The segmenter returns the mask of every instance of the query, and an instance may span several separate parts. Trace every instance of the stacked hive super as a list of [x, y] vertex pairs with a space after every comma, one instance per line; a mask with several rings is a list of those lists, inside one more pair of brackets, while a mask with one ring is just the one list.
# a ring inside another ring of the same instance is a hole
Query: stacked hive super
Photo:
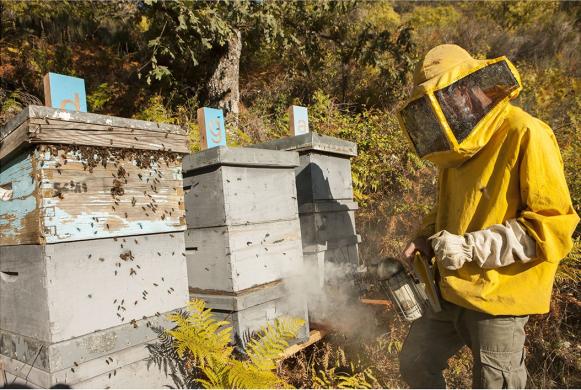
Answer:
[[248, 335], [278, 317], [287, 316], [305, 319], [305, 323], [297, 340], [305, 339], [309, 333], [305, 297], [288, 285], [299, 281], [293, 278], [300, 273], [303, 265], [300, 227], [297, 208], [294, 169], [298, 164], [298, 155], [294, 153], [253, 149], [217, 147], [184, 157], [183, 163], [187, 229], [185, 237], [190, 291], [191, 296], [204, 299], [216, 315], [231, 322], [235, 336], [243, 342]]
[[[323, 297], [323, 288], [336, 287], [334, 292], [327, 291], [327, 295], [344, 294], [348, 289], [346, 283], [352, 283], [353, 279], [349, 277], [358, 265], [358, 245], [361, 237], [356, 233], [355, 220], [355, 212], [359, 206], [353, 200], [353, 193], [350, 158], [357, 155], [357, 145], [351, 142], [315, 133], [309, 133], [301, 135], [279, 139], [264, 144], [252, 145], [257, 148], [292, 151], [299, 152], [300, 164], [295, 170], [304, 259], [307, 277], [316, 278], [313, 284], [317, 285], [319, 290], [312, 289], [308, 300], [310, 317], [314, 321], [324, 321], [326, 311], [333, 309], [333, 300], [338, 297]], [[318, 298], [326, 302], [317, 302]]]
[[181, 156], [187, 152], [187, 137], [179, 127], [86, 113], [78, 113], [31, 105], [1, 129], [0, 175], [0, 357], [9, 380], [25, 381], [30, 385], [44, 388], [63, 382], [75, 387], [160, 387], [173, 382], [154, 367], [147, 369], [145, 344], [156, 338], [149, 326], [163, 323], [165, 313], [185, 306], [188, 299], [184, 238], [185, 225], [181, 165]]

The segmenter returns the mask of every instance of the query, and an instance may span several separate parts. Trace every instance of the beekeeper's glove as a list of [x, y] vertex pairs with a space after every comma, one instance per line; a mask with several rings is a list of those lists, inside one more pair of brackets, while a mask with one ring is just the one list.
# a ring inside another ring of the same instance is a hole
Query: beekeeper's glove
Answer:
[[474, 261], [482, 268], [489, 269], [503, 267], [518, 261], [525, 262], [531, 261], [536, 256], [536, 243], [516, 220], [512, 219], [500, 224], [493, 225], [486, 229], [465, 234], [461, 236], [442, 230], [429, 238], [437, 260], [441, 265], [450, 270], [456, 270], [462, 267], [464, 263]]

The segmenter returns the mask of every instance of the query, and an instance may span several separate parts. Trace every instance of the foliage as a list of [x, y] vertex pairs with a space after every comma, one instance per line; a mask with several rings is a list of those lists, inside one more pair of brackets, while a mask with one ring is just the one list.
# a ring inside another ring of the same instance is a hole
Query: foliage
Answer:
[[340, 388], [356, 388], [360, 389], [373, 388], [379, 388], [383, 387], [375, 377], [370, 367], [366, 367], [356, 358], [350, 361], [344, 349], [337, 345], [331, 342], [324, 342], [319, 345], [314, 345], [310, 351], [302, 351], [288, 362], [284, 362], [280, 369], [280, 374], [295, 385], [305, 388]]
[[158, 343], [149, 345], [150, 361], [168, 372], [178, 387], [231, 388], [262, 388], [287, 387], [286, 383], [276, 375], [276, 361], [288, 345], [287, 340], [294, 338], [304, 323], [302, 319], [284, 318], [277, 319], [271, 324], [264, 325], [246, 344], [243, 354], [244, 359], [236, 359], [232, 342], [232, 329], [227, 321], [218, 321], [214, 319], [210, 309], [206, 308], [203, 300], [192, 300], [188, 305], [188, 312], [180, 312], [172, 314], [168, 317], [176, 326], [169, 330], [157, 329]]

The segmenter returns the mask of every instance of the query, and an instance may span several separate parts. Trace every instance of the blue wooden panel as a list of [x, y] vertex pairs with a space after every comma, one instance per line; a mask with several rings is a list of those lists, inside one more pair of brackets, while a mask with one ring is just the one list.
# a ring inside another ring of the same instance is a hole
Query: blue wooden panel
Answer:
[[[93, 168], [92, 172], [83, 169], [83, 164], [88, 161], [76, 151], [63, 152], [59, 150], [59, 157], [51, 156], [48, 151], [37, 156], [42, 162], [42, 178], [41, 185], [42, 201], [40, 208], [43, 235], [46, 243], [53, 243], [180, 231], [185, 230], [185, 221], [183, 217], [183, 196], [181, 166], [180, 162], [174, 162], [167, 166], [165, 162], [154, 163], [148, 168], [137, 166], [135, 161], [127, 159], [117, 161], [116, 166], [111, 159], [106, 167], [99, 165]], [[113, 198], [111, 192], [112, 186], [119, 167], [123, 167], [126, 173], [127, 183], [123, 184], [123, 194]], [[158, 180], [156, 192], [150, 189], [154, 179]], [[63, 164], [62, 155], [66, 156], [67, 164]], [[154, 204], [157, 209], [156, 213], [151, 210]], [[62, 196], [54, 196], [59, 191]]]
[[0, 200], [0, 245], [17, 244], [22, 234], [37, 234], [37, 231], [32, 231], [22, 232], [27, 222], [35, 222], [30, 218], [36, 218], [33, 214], [37, 209], [37, 199], [35, 191], [37, 184], [33, 174], [33, 164], [30, 152], [24, 152], [3, 163], [0, 169], [0, 187], [13, 191], [11, 195], [7, 200]]
[[309, 133], [308, 110], [306, 107], [298, 106], [290, 106], [290, 115], [289, 115], [291, 122], [291, 135], [295, 136]]
[[87, 112], [85, 84], [83, 79], [54, 73], [48, 73], [45, 77], [44, 83], [46, 104], [50, 102], [50, 107], [74, 111]]
[[[201, 107], [203, 122], [201, 126], [204, 132], [203, 137], [205, 136], [206, 148], [211, 148], [219, 146], [226, 146], [226, 137], [224, 121], [224, 115], [222, 110], [213, 108]], [[198, 115], [200, 115], [200, 111], [198, 111]]]

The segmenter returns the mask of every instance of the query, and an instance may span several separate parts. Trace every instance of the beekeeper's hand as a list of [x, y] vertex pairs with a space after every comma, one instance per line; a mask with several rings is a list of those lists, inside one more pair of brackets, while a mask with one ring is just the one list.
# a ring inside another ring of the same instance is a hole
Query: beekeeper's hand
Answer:
[[445, 229], [428, 238], [429, 239], [437, 261], [445, 268], [451, 270], [456, 270], [462, 267], [467, 262], [472, 262], [472, 247], [467, 235], [462, 236], [449, 233]]
[[408, 269], [412, 269], [412, 264], [415, 252], [418, 251], [425, 257], [430, 260], [434, 256], [434, 252], [427, 237], [421, 236], [416, 238], [409, 243], [408, 243], [402, 254], [402, 262]]
[[461, 235], [456, 235], [443, 230], [430, 237], [430, 242], [437, 260], [445, 269], [456, 270], [462, 267], [465, 263], [475, 261], [480, 268], [489, 269], [503, 267], [518, 261], [525, 262], [531, 261], [536, 255], [536, 243], [526, 232], [524, 228], [514, 219], [507, 221], [503, 224], [496, 224], [486, 229]]

